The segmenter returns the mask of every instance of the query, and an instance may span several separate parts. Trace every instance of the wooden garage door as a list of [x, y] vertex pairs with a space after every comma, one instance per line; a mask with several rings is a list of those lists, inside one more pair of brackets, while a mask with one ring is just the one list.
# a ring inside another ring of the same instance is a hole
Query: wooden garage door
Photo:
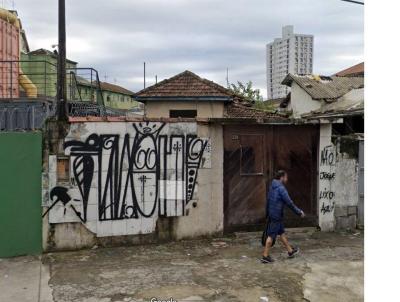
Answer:
[[224, 219], [225, 231], [246, 230], [253, 230], [262, 228], [265, 223], [265, 210], [266, 194], [274, 172], [279, 169], [285, 169], [289, 174], [289, 182], [287, 186], [290, 195], [297, 205], [304, 210], [307, 215], [307, 219], [300, 219], [289, 210], [285, 211], [285, 222], [288, 227], [303, 226], [317, 226], [317, 199], [318, 127], [312, 126], [287, 126], [257, 125], [253, 126], [233, 125], [226, 125], [224, 129]]

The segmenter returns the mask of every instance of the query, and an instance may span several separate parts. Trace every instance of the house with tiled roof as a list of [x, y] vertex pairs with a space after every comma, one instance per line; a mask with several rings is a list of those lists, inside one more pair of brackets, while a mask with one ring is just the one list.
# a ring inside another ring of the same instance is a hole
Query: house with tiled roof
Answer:
[[335, 76], [348, 77], [352, 77], [356, 76], [360, 77], [364, 77], [364, 62], [362, 62], [360, 63], [345, 69], [335, 74]]
[[[190, 71], [185, 71], [181, 73], [138, 92], [134, 95], [136, 100], [145, 104], [145, 113], [146, 117], [182, 118], [221, 119], [257, 119], [272, 118], [276, 115], [272, 112], [268, 112], [254, 108], [251, 102], [245, 98], [234, 93], [230, 90], [216, 83], [201, 77]], [[280, 115], [275, 116], [280, 117]]]
[[224, 105], [233, 101], [233, 95], [229, 90], [208, 80], [204, 79], [189, 71], [185, 71], [181, 73], [142, 90], [135, 94], [135, 100], [145, 103], [145, 115], [149, 117], [192, 118], [202, 118], [223, 117]]
[[[136, 93], [136, 100], [145, 104], [145, 118], [153, 120], [159, 118], [172, 123], [186, 122], [190, 119], [197, 121], [197, 136], [202, 137], [209, 137], [210, 147], [212, 154], [211, 160], [212, 170], [207, 180], [224, 191], [213, 190], [213, 198], [224, 198], [224, 230], [229, 231], [263, 227], [265, 219], [264, 215], [266, 184], [273, 176], [273, 170], [286, 169], [298, 181], [291, 184], [294, 197], [307, 212], [307, 219], [300, 220], [294, 215], [288, 218], [287, 224], [293, 226], [318, 226], [317, 203], [315, 199], [318, 179], [313, 176], [317, 174], [319, 126], [312, 124], [295, 124], [292, 119], [276, 110], [268, 111], [255, 108], [251, 101], [213, 82], [203, 78], [189, 71], [185, 71], [179, 74]], [[170, 129], [177, 128], [170, 123]]]
[[[44, 183], [42, 191], [45, 198], [44, 222], [56, 230], [50, 234], [50, 227], [45, 227], [45, 250], [78, 249], [111, 242], [127, 243], [189, 238], [265, 228], [265, 199], [269, 184], [277, 170], [286, 170], [292, 180], [287, 185], [293, 199], [306, 215], [304, 219], [287, 212], [284, 223], [289, 227], [319, 227], [323, 231], [333, 231], [337, 225], [353, 228], [357, 210], [357, 162], [352, 158], [340, 158], [342, 150], [335, 143], [331, 130], [331, 121], [301, 117], [296, 119], [275, 111], [266, 111], [255, 108], [249, 100], [215, 83], [188, 71], [179, 74], [134, 94], [134, 98], [145, 105], [145, 116], [116, 115], [112, 116], [71, 116], [63, 131], [57, 131], [58, 137], [49, 139], [45, 152], [45, 177], [56, 174], [56, 181]], [[353, 83], [355, 88], [344, 88], [348, 80], [340, 80], [340, 89], [304, 86], [309, 90], [303, 94], [314, 97], [314, 101], [335, 103], [334, 98], [341, 101], [340, 110], [359, 109], [352, 101], [361, 95], [354, 92], [359, 86]], [[327, 105], [317, 114], [330, 114], [333, 109]], [[68, 229], [68, 223], [73, 223], [76, 227]], [[335, 123], [341, 118], [335, 116]]]

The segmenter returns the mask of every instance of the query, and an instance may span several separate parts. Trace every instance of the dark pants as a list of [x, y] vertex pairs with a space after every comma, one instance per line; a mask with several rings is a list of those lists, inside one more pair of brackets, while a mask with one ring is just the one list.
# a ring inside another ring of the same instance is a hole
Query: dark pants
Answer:
[[285, 231], [283, 222], [281, 221], [271, 221], [271, 219], [268, 223], [267, 228], [267, 236], [272, 238], [275, 243], [276, 238], [278, 235], [282, 235]]

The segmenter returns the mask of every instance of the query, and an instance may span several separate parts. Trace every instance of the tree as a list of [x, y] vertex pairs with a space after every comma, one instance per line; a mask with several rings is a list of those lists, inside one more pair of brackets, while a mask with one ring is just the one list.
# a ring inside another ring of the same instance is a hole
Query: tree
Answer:
[[250, 81], [245, 84], [241, 83], [243, 82], [238, 81], [236, 85], [234, 84], [230, 84], [229, 89], [235, 93], [236, 94], [242, 96], [246, 98], [254, 103], [261, 102], [263, 102], [263, 97], [262, 97], [259, 89], [255, 89], [254, 90], [252, 81]]
[[229, 89], [236, 94], [241, 96], [245, 98], [252, 103], [253, 107], [266, 111], [276, 111], [275, 107], [269, 103], [264, 101], [259, 89], [255, 89], [254, 90], [252, 81], [250, 81], [245, 84], [241, 83], [243, 82], [237, 81], [237, 85], [233, 84], [230, 84]]

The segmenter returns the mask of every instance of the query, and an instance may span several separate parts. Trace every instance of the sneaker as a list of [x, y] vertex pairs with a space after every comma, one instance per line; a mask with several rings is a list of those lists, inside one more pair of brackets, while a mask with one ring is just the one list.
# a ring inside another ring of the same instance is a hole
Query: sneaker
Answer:
[[273, 263], [275, 260], [269, 256], [265, 257], [264, 255], [261, 259], [261, 262], [264, 263]]
[[288, 251], [288, 256], [289, 258], [293, 258], [295, 255], [299, 253], [299, 248], [297, 247], [292, 247], [292, 251], [290, 254]]

